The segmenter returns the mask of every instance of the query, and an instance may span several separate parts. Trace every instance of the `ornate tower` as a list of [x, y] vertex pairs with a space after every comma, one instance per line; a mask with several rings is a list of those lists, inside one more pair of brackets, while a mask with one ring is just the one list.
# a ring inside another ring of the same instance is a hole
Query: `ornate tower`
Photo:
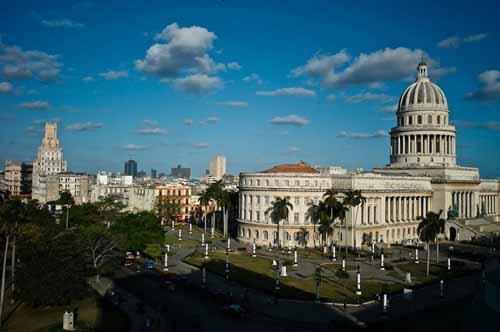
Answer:
[[428, 65], [423, 61], [418, 64], [417, 69], [416, 81], [406, 88], [399, 100], [397, 111], [397, 126], [391, 129], [391, 153], [390, 160], [391, 166], [403, 167], [408, 166], [452, 166], [456, 165], [455, 132], [455, 127], [449, 124], [449, 112], [445, 94], [437, 85], [431, 82], [428, 76]]
[[46, 176], [61, 173], [67, 171], [67, 164], [63, 157], [63, 150], [60, 146], [57, 136], [57, 123], [46, 122], [45, 127], [45, 131], [41, 146], [38, 149], [37, 159], [33, 162], [32, 193], [32, 198], [38, 200], [43, 203], [46, 197]]

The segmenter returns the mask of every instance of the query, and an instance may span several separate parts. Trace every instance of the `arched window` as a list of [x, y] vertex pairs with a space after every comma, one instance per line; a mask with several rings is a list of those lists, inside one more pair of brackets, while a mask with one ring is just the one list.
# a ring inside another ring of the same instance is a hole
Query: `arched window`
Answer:
[[251, 238], [251, 231], [249, 230], [247, 230], [247, 237], [250, 238]]
[[427, 119], [427, 123], [430, 124], [432, 124], [432, 115], [428, 115]]
[[409, 116], [408, 119], [408, 124], [411, 125], [412, 125], [413, 122], [412, 117], [413, 116]]
[[259, 239], [259, 232], [257, 229], [255, 232], [255, 238], [258, 239]]
[[419, 115], [417, 117], [417, 122], [418, 124], [422, 124], [422, 117], [423, 116]]
[[438, 115], [437, 118], [437, 124], [440, 124], [441, 123], [440, 119], [441, 121], [440, 115]]
[[268, 233], [269, 232], [265, 231], [263, 233], [264, 240], [268, 240]]
[[405, 124], [404, 117], [402, 117], [400, 118], [401, 124], [401, 126], [404, 126]]

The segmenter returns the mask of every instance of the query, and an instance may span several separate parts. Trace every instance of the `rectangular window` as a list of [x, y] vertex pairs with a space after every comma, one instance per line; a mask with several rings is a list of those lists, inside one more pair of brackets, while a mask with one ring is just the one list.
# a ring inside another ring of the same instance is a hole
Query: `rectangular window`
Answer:
[[256, 203], [259, 204], [260, 204], [260, 196], [256, 196]]
[[256, 221], [259, 222], [260, 220], [260, 212], [258, 211], [255, 212], [256, 216]]
[[294, 197], [294, 205], [297, 206], [300, 204], [300, 198], [298, 197]]
[[269, 196], [265, 196], [265, 204], [269, 204]]
[[285, 186], [289, 186], [290, 184], [289, 180], [285, 180]]
[[299, 213], [294, 213], [294, 223], [297, 224], [299, 223]]
[[299, 180], [295, 180], [295, 186], [300, 186], [300, 181]]
[[305, 186], [309, 186], [310, 184], [309, 180], [305, 180]]
[[264, 213], [265, 222], [266, 224], [269, 223], [269, 214], [266, 210]]
[[275, 180], [274, 182], [276, 186], [279, 186], [279, 180]]

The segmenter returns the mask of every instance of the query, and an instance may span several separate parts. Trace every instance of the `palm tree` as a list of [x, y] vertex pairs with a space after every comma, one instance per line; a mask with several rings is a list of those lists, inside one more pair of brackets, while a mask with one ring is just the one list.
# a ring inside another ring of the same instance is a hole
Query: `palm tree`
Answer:
[[215, 212], [222, 212], [222, 210], [224, 202], [224, 188], [223, 181], [219, 180], [215, 182], [211, 184], [210, 184], [206, 191], [208, 192], [211, 199], [216, 202], [217, 208], [216, 206], [217, 211], [215, 211], [212, 215], [212, 227], [215, 227], [215, 224], [217, 220], [217, 213]]
[[421, 217], [421, 221], [418, 226], [417, 229], [418, 234], [421, 241], [427, 243], [427, 268], [426, 273], [429, 277], [430, 261], [430, 244], [433, 240], [437, 242], [437, 235], [444, 230], [445, 220], [440, 217], [442, 210], [440, 210], [438, 214], [431, 211], [427, 213], [426, 217]]
[[[352, 221], [352, 242], [351, 242], [354, 247], [356, 247], [356, 243], [355, 229], [357, 218], [358, 209], [356, 207], [360, 205], [364, 206], [366, 199], [367, 198], [363, 197], [360, 190], [350, 190], [345, 193], [345, 197], [343, 203], [347, 206], [354, 208], [356, 208], [356, 211], [354, 218]], [[347, 222], [346, 224], [346, 235], [347, 233]]]
[[[337, 197], [338, 193], [339, 192], [332, 188], [326, 191], [323, 195], [325, 205], [330, 215], [330, 223], [333, 226], [334, 223], [337, 218], [337, 214], [339, 201], [338, 201]], [[332, 230], [332, 236], [333, 234], [333, 230]]]
[[[280, 221], [288, 219], [289, 210], [293, 210], [293, 206], [290, 201], [290, 197], [283, 197], [285, 198], [276, 197], [274, 201], [271, 203], [271, 207], [265, 212], [271, 212], [271, 218], [273, 222], [277, 224], [277, 240], [278, 248], [281, 248], [279, 237], [279, 229]], [[286, 235], [283, 229], [283, 237]], [[283, 239], [283, 245], [286, 243]], [[284, 229], [284, 224], [283, 227]]]
[[334, 230], [332, 226], [332, 224], [329, 218], [327, 217], [322, 217], [320, 220], [318, 230], [321, 236], [322, 244], [325, 245], [326, 239], [328, 236], [332, 236]]
[[[206, 217], [206, 207], [208, 207], [210, 203], [211, 200], [210, 193], [206, 190], [201, 193], [199, 198], [199, 202], [201, 206], [202, 214], [202, 218], [204, 222], [204, 233], [206, 237], [207, 226]], [[205, 206], [205, 210], [204, 208]]]
[[[307, 212], [307, 216], [310, 220], [313, 225], [313, 245], [315, 249], [316, 247], [316, 225], [320, 223], [321, 215], [323, 211], [321, 211], [321, 207], [319, 204], [315, 204], [312, 200], [308, 204], [309, 206]], [[324, 202], [320, 202], [321, 205]]]

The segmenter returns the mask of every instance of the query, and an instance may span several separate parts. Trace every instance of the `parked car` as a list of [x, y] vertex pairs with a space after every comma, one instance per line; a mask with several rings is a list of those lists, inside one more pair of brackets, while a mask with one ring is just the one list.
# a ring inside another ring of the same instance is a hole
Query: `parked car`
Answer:
[[147, 269], [151, 270], [155, 268], [155, 263], [151, 260], [145, 260], [143, 266], [144, 264], [144, 268]]
[[125, 258], [124, 265], [124, 266], [129, 267], [133, 265], [133, 260], [127, 258], [126, 260]]
[[131, 252], [126, 252], [126, 259], [130, 260], [134, 260], [135, 259], [135, 255]]

